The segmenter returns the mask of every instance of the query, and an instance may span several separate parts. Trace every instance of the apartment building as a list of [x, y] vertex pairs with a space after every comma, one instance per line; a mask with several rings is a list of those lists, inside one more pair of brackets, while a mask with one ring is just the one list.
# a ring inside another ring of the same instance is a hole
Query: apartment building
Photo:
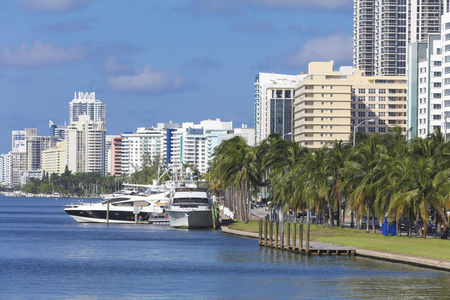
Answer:
[[353, 45], [353, 66], [362, 70], [366, 76], [379, 75], [387, 76], [406, 75], [407, 47], [408, 43], [426, 41], [429, 34], [440, 33], [440, 18], [449, 5], [450, 0], [354, 0]]
[[81, 115], [88, 115], [90, 120], [97, 122], [106, 122], [106, 106], [99, 100], [95, 98], [95, 92], [88, 93], [78, 92], [78, 95], [75, 91], [74, 99], [69, 103], [70, 113], [70, 124], [78, 122]]
[[66, 150], [66, 145], [65, 141], [59, 141], [55, 148], [48, 149], [42, 152], [42, 158], [41, 160], [42, 170], [49, 174], [55, 173], [56, 174], [60, 174], [64, 173], [66, 164], [66, 157], [67, 159]]
[[89, 115], [79, 115], [79, 121], [72, 122], [66, 131], [66, 159], [69, 170], [73, 172], [101, 172], [104, 176], [105, 172], [105, 136], [106, 132], [105, 123], [102, 121], [97, 122], [90, 119]]
[[400, 126], [403, 132], [406, 132], [406, 76], [365, 76], [363, 71], [349, 67], [341, 67], [339, 71], [334, 71], [334, 61], [329, 62], [311, 62], [308, 66], [308, 72], [306, 77], [295, 89], [294, 124], [294, 140], [302, 146], [313, 148], [320, 148], [336, 140], [347, 141], [354, 131], [371, 133], [376, 132], [382, 134], [387, 133], [390, 127]]
[[254, 85], [255, 90], [254, 109], [255, 137], [255, 143], [259, 143], [273, 133], [278, 133], [287, 140], [291, 140], [293, 129], [293, 106], [294, 102], [295, 86], [299, 84], [304, 78], [306, 74], [290, 75], [270, 73], [259, 73], [256, 77]]

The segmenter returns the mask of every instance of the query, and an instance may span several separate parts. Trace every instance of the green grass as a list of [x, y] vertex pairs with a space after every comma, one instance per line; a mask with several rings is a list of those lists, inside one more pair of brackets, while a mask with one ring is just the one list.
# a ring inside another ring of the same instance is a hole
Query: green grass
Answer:
[[[317, 226], [311, 225], [311, 240], [321, 242], [325, 242], [344, 245], [364, 249], [411, 255], [427, 258], [447, 260], [450, 261], [450, 241], [446, 240], [430, 238], [425, 239], [417, 237], [409, 238], [405, 236], [400, 237], [392, 236], [385, 237], [380, 233], [374, 234], [371, 232], [366, 234], [365, 230], [349, 229], [340, 229], [336, 227], [333, 229], [325, 228], [321, 225]], [[229, 228], [251, 232], [258, 232], [259, 225], [257, 221], [249, 221], [249, 223], [238, 222], [231, 225]]]

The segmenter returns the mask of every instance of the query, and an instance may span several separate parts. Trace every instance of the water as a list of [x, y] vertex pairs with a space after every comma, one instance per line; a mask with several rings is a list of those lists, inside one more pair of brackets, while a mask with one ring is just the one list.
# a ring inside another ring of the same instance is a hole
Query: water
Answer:
[[305, 257], [258, 247], [256, 240], [229, 236], [213, 230], [179, 230], [159, 225], [125, 225], [79, 224], [61, 210], [71, 199], [39, 198], [0, 198], [0, 294], [2, 299], [212, 299], [289, 299], [293, 298], [342, 299], [448, 299], [450, 292], [450, 273], [360, 258], [336, 257]]

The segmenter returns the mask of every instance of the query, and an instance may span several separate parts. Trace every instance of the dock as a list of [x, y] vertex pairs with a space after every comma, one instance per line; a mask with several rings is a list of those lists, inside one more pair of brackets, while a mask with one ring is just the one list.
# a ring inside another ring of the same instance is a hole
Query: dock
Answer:
[[[222, 228], [222, 232], [257, 239], [259, 246], [298, 254], [308, 256], [356, 256], [356, 248], [352, 247], [320, 242], [315, 242], [309, 241], [308, 226], [304, 224], [288, 222], [284, 223], [268, 221], [260, 221], [259, 229], [259, 233], [249, 232], [245, 232], [234, 230], [224, 226]], [[284, 233], [280, 230], [281, 226], [285, 226], [286, 229]]]

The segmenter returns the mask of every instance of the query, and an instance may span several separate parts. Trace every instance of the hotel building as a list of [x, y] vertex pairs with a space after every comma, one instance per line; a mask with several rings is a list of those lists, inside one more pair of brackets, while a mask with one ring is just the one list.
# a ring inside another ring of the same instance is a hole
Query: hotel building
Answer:
[[339, 71], [334, 71], [334, 62], [311, 62], [308, 67], [308, 74], [304, 79], [295, 89], [294, 126], [294, 140], [302, 146], [313, 148], [319, 148], [336, 140], [347, 141], [356, 128], [358, 132], [375, 132], [383, 134], [388, 132], [388, 128], [397, 126], [401, 127], [403, 132], [406, 132], [406, 76], [365, 76], [363, 71], [349, 67], [341, 67]]

